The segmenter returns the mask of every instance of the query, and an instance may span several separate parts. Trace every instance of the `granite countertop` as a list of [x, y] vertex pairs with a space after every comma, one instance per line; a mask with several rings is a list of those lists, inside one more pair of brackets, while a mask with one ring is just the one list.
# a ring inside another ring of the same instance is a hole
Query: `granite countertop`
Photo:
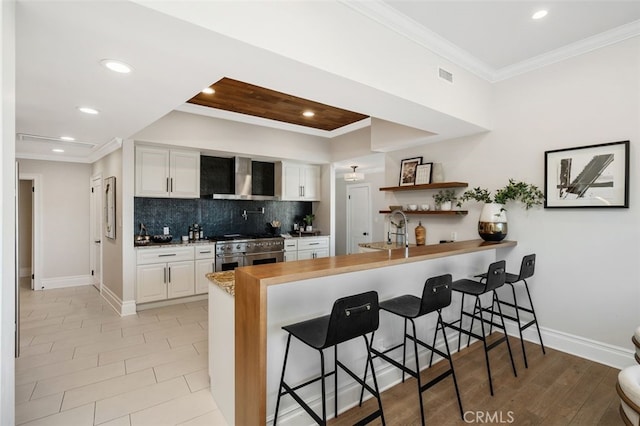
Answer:
[[[359, 247], [383, 250], [398, 249], [406, 247], [402, 244], [382, 242], [372, 242], [370, 243], [358, 243]], [[409, 247], [416, 247], [416, 244], [409, 243]]]
[[219, 287], [224, 290], [232, 296], [235, 296], [235, 271], [231, 270], [233, 271], [228, 271], [208, 273], [206, 276], [211, 282]]

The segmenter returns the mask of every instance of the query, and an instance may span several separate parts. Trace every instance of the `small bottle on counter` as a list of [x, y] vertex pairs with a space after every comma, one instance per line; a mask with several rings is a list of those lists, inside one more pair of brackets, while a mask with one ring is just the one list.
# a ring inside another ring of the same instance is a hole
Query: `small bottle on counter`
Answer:
[[188, 235], [189, 241], [193, 241], [194, 239], [193, 227], [191, 226], [189, 226]]
[[196, 222], [193, 226], [193, 232], [194, 240], [197, 241], [200, 239], [200, 233], [199, 226]]
[[426, 241], [426, 229], [425, 227], [421, 225], [421, 221], [419, 221], [419, 224], [415, 229], [416, 245], [421, 246], [421, 245], [425, 245]]
[[200, 226], [199, 233], [199, 238], [200, 240], [204, 240], [204, 231], [202, 226]]

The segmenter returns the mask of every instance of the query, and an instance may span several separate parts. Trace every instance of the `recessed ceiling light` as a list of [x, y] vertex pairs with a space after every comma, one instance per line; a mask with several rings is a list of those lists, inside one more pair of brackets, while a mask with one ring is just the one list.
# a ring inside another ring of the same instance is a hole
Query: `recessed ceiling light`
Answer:
[[62, 136], [61, 135], [60, 140], [67, 141], [75, 141], [75, 138], [74, 137], [66, 136]]
[[88, 114], [95, 115], [99, 113], [99, 111], [93, 108], [87, 107], [78, 107], [78, 110], [84, 113]]
[[204, 89], [203, 88], [202, 93], [207, 94], [214, 94], [215, 92], [214, 88], [208, 87]]
[[312, 117], [316, 114], [312, 111], [304, 111], [302, 115], [306, 117]]
[[105, 67], [115, 72], [122, 73], [126, 74], [131, 72], [132, 68], [127, 64], [123, 62], [115, 60], [109, 59], [103, 59], [100, 63]]
[[63, 149], [55, 148], [51, 150], [54, 152], [59, 153], [64, 153], [64, 150]]
[[544, 18], [548, 13], [548, 11], [546, 10], [539, 10], [532, 15], [532, 19], [537, 20]]

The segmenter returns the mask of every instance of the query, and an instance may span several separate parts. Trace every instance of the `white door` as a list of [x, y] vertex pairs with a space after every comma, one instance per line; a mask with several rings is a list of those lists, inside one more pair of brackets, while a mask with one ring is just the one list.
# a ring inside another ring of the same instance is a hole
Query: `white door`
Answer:
[[102, 191], [102, 179], [101, 175], [92, 177], [91, 188], [91, 207], [90, 211], [91, 231], [91, 270], [93, 285], [99, 290], [101, 290], [102, 278]]
[[169, 188], [171, 197], [182, 198], [198, 198], [200, 195], [200, 157], [199, 152], [187, 151], [178, 151], [172, 150], [170, 153], [170, 180]]
[[173, 262], [167, 264], [168, 271], [167, 288], [167, 298], [175, 298], [193, 295], [195, 291], [194, 282], [194, 261], [185, 261], [183, 262]]
[[371, 209], [370, 184], [356, 184], [347, 186], [347, 254], [359, 253], [359, 249], [358, 244], [371, 242], [372, 225], [371, 216]]

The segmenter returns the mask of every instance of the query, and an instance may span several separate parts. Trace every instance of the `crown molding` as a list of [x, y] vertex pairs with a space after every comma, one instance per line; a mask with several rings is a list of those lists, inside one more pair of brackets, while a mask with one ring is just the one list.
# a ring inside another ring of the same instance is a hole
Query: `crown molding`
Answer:
[[88, 155], [87, 159], [89, 163], [93, 163], [97, 161], [107, 155], [115, 151], [121, 147], [123, 142], [123, 138], [114, 137], [108, 142], [96, 148]]
[[490, 82], [495, 74], [494, 69], [465, 50], [461, 48], [434, 32], [428, 29], [407, 16], [401, 13], [381, 0], [361, 1], [356, 2], [347, 0], [340, 0], [341, 3], [397, 33], [413, 41], [445, 59]]
[[511, 78], [555, 63], [599, 49], [640, 35], [640, 20], [635, 21], [601, 33], [567, 45], [549, 52], [515, 64], [500, 69], [495, 72], [491, 82], [497, 82]]
[[82, 163], [86, 164], [89, 163], [88, 159], [84, 157], [76, 157], [42, 154], [24, 153], [16, 152], [15, 156], [17, 160], [18, 159], [33, 160], [46, 161], [65, 162], [74, 163]]
[[462, 49], [403, 14], [381, 0], [359, 1], [340, 0], [341, 3], [403, 36], [415, 42], [443, 58], [492, 83], [501, 81], [607, 46], [640, 35], [640, 20], [632, 22], [559, 48], [552, 51], [500, 69], [494, 69], [468, 52]]

